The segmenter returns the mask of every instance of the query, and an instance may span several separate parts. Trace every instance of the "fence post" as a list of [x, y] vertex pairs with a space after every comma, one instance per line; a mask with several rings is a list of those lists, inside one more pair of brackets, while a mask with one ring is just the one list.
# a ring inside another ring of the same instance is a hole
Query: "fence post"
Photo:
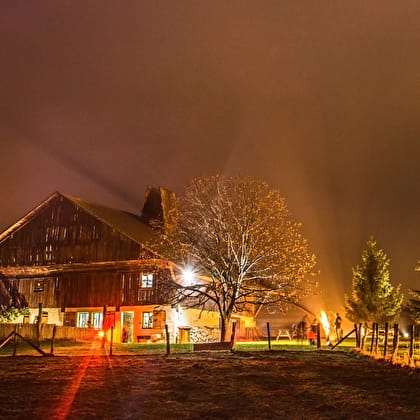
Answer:
[[384, 335], [385, 333], [384, 341], [384, 345], [383, 354], [384, 358], [385, 358], [387, 354], [388, 338], [389, 325], [387, 321], [385, 324]]
[[376, 330], [375, 341], [375, 346], [374, 353], [377, 354], [378, 354], [378, 350], [379, 334], [379, 323], [375, 323]]
[[271, 350], [271, 340], [270, 325], [268, 321], [266, 324], [267, 328], [268, 340], [268, 349]]
[[40, 344], [41, 324], [42, 318], [42, 311], [43, 305], [41, 301], [39, 304], [38, 302], [38, 310], [37, 329], [37, 345], [39, 348]]
[[393, 331], [394, 329], [393, 336], [393, 342], [392, 355], [392, 359], [396, 358], [398, 353], [399, 339], [399, 331], [398, 324], [394, 324]]
[[113, 340], [114, 330], [114, 326], [111, 326], [110, 337], [110, 344], [109, 355], [112, 356], [113, 352]]
[[360, 335], [360, 329], [359, 329], [357, 324], [355, 322], [354, 327], [354, 328], [356, 339], [356, 348], [360, 348], [361, 344]]
[[165, 328], [166, 344], [166, 355], [167, 357], [170, 353], [170, 338], [169, 333], [168, 326], [169, 325], [165, 324]]
[[317, 327], [316, 325], [317, 331], [317, 349], [320, 349], [321, 345], [320, 327], [320, 323], [317, 323]]
[[376, 326], [375, 328], [375, 324], [373, 321], [372, 326], [371, 335], [370, 352], [371, 355], [373, 353], [373, 349], [375, 336]]
[[56, 332], [56, 326], [54, 323], [52, 333], [51, 345], [50, 352], [52, 356], [54, 353], [54, 344]]
[[414, 348], [414, 340], [415, 330], [415, 326], [413, 323], [410, 328], [410, 335], [409, 352], [409, 360], [411, 361], [413, 360]]

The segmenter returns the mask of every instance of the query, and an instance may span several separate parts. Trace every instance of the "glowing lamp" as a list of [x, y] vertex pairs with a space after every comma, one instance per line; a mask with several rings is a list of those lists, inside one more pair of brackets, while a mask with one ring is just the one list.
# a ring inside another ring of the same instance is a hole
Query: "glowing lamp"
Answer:
[[186, 283], [189, 285], [193, 284], [194, 276], [194, 270], [190, 267], [185, 267], [182, 271], [182, 276]]

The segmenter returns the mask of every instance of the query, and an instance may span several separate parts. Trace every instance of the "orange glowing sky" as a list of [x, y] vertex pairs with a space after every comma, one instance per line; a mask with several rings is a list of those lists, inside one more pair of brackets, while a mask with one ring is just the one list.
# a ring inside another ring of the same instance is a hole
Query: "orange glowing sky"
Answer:
[[1, 94], [0, 131], [0, 151], [2, 159], [0, 230], [7, 227], [56, 190], [129, 211], [140, 210], [147, 185], [161, 185], [178, 192], [193, 176], [216, 173], [229, 174], [238, 172], [263, 179], [283, 193], [295, 217], [300, 220], [319, 260], [322, 300], [329, 301], [336, 311], [351, 283], [351, 267], [357, 264], [366, 241], [371, 233], [391, 259], [391, 282], [419, 288], [420, 275], [413, 270], [420, 257], [420, 167], [420, 2], [407, 0], [400, 2], [379, 0], [342, 2], [285, 1], [170, 1], [45, 0], [28, 2], [4, 2], [0, 7]]

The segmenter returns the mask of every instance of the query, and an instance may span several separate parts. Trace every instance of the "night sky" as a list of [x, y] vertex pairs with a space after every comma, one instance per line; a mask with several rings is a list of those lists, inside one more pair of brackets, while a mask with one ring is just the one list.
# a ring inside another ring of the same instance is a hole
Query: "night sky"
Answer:
[[372, 233], [391, 260], [391, 283], [420, 288], [420, 274], [413, 271], [420, 256], [420, 1], [379, 0], [339, 2], [305, 0], [205, 1], [29, 0], [0, 3], [0, 125], [1, 183], [0, 231], [9, 226], [55, 191], [134, 212], [141, 210], [146, 186], [163, 186], [179, 193], [192, 177], [217, 173], [251, 175], [282, 191], [294, 216], [303, 223], [303, 229], [319, 262], [322, 305], [337, 311], [351, 286], [351, 268], [359, 262], [361, 250]]

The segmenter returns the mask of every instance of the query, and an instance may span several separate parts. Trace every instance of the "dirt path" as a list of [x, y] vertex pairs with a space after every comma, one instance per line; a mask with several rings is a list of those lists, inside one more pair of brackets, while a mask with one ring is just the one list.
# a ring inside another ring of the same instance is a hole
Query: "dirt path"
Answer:
[[404, 369], [367, 358], [340, 352], [301, 352], [285, 351], [235, 354], [225, 353], [176, 355], [167, 357], [123, 356], [109, 358], [95, 354], [84, 357], [21, 357], [0, 359], [0, 419], [92, 419], [279, 419], [420, 419], [420, 374], [418, 370]]

